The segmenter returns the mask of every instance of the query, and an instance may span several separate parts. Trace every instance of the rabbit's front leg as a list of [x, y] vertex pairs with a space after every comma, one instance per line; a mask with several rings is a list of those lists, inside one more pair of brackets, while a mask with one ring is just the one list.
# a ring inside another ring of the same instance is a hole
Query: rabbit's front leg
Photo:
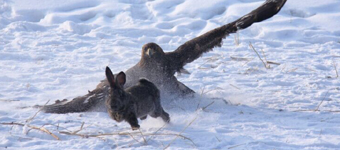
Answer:
[[136, 130], [140, 128], [140, 124], [139, 126], [137, 118], [135, 114], [136, 113], [130, 112], [128, 115], [126, 120], [130, 125], [132, 129], [132, 130]]

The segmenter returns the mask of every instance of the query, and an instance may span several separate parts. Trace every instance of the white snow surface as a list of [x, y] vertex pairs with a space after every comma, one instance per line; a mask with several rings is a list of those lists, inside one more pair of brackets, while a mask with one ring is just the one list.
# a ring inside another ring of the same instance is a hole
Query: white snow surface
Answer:
[[[263, 0], [87, 0], [0, 0], [0, 124], [0, 149], [26, 149], [35, 150], [48, 149], [52, 150], [67, 149], [224, 149], [299, 149], [308, 149], [319, 150], [340, 148], [340, 77], [337, 77], [340, 72], [340, 0], [289, 0], [277, 15], [230, 36], [223, 40], [223, 46], [206, 54], [184, 67], [192, 74], [178, 76], [178, 79], [196, 92], [195, 98], [174, 99], [170, 102], [162, 99], [163, 106], [170, 115], [171, 123], [166, 125], [161, 119], [148, 118], [140, 122], [141, 131], [132, 131], [128, 123], [124, 122], [118, 123], [111, 119], [106, 112], [92, 112], [61, 114], [48, 114], [40, 112], [35, 116], [39, 109], [31, 107], [38, 104], [43, 106], [49, 99], [51, 104], [58, 99], [69, 99], [86, 94], [88, 90], [94, 89], [101, 79], [105, 78], [104, 68], [109, 65], [114, 72], [125, 71], [139, 61], [141, 48], [145, 43], [152, 42], [158, 43], [165, 51], [172, 51], [185, 42], [214, 28], [232, 21], [244, 15], [262, 4]], [[255, 48], [263, 60], [276, 63], [266, 69], [256, 53], [250, 48], [249, 43]], [[44, 132], [37, 130], [30, 130], [32, 126], [43, 127], [60, 138], [59, 140]], [[103, 135], [97, 137], [66, 135], [61, 131], [72, 132], [83, 135]], [[3, 124], [12, 122], [25, 124], [25, 126]], [[122, 135], [104, 135], [102, 134], [122, 133]], [[234, 42], [239, 38], [239, 44]]]

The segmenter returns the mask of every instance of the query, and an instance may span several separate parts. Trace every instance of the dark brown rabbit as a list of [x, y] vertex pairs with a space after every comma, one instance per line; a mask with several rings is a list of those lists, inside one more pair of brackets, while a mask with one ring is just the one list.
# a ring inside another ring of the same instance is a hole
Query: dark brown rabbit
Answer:
[[106, 67], [106, 77], [110, 85], [110, 89], [109, 96], [106, 100], [106, 106], [110, 117], [118, 122], [120, 122], [124, 120], [128, 122], [131, 126], [132, 130], [140, 129], [137, 118], [139, 118], [142, 120], [146, 119], [148, 115], [155, 118], [160, 117], [166, 122], [170, 122], [169, 114], [165, 112], [161, 105], [160, 98], [160, 93], [157, 87], [151, 82], [145, 79], [140, 79], [137, 84], [128, 88], [124, 90], [124, 85], [126, 81], [126, 76], [124, 72], [120, 72], [115, 78], [109, 67]]

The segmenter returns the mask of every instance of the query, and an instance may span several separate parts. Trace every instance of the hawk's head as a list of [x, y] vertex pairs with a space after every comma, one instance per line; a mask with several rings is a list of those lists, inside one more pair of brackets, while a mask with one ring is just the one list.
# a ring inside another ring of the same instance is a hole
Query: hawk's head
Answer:
[[160, 62], [164, 61], [165, 55], [165, 54], [160, 46], [155, 43], [148, 43], [144, 45], [143, 44], [142, 51], [142, 56], [141, 61], [147, 61]]

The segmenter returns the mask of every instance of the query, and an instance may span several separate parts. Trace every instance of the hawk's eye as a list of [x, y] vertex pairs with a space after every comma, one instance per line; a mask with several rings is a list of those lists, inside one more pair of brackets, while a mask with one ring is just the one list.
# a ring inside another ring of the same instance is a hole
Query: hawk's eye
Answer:
[[155, 55], [156, 51], [152, 48], [147, 48], [145, 52], [147, 56], [152, 57]]

